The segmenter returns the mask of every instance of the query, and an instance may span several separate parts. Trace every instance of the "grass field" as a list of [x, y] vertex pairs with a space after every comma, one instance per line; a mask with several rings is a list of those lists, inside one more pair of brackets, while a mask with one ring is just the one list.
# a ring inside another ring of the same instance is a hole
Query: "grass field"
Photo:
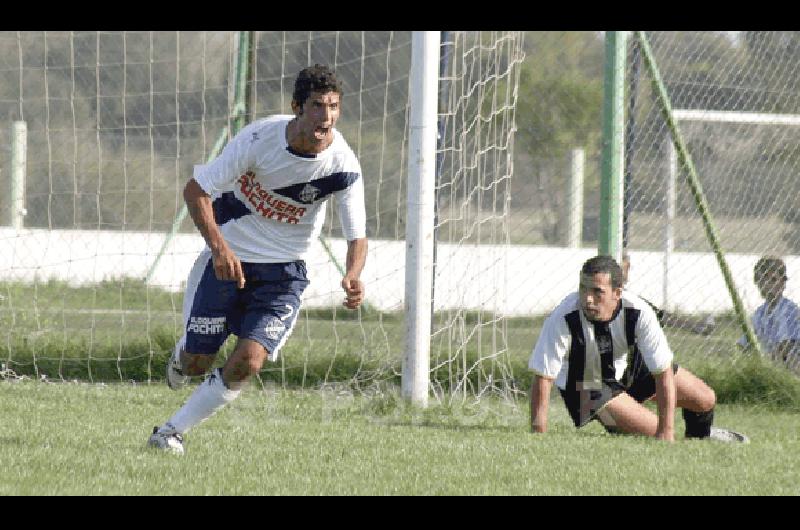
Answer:
[[[180, 458], [147, 450], [144, 445], [153, 425], [163, 423], [187, 398], [191, 389], [171, 393], [162, 382], [164, 365], [179, 332], [180, 296], [151, 289], [136, 281], [122, 280], [94, 287], [72, 288], [56, 281], [30, 285], [0, 283], [0, 408], [3, 412], [0, 434], [0, 495], [137, 495], [154, 494], [295, 495], [438, 494], [471, 495], [771, 495], [800, 493], [800, 379], [759, 359], [731, 353], [739, 331], [729, 318], [709, 337], [668, 329], [677, 361], [705, 379], [718, 392], [717, 424], [746, 432], [753, 442], [745, 446], [681, 440], [669, 445], [646, 439], [608, 435], [596, 424], [576, 432], [555, 394], [550, 433], [542, 437], [529, 434], [526, 392], [531, 380], [526, 361], [542, 319], [505, 319], [499, 323], [489, 314], [436, 314], [435, 319], [452, 319], [454, 324], [432, 338], [432, 384], [439, 399], [426, 410], [412, 409], [397, 395], [404, 324], [401, 315], [304, 310], [278, 362], [267, 364], [258, 381], [231, 406], [186, 436], [187, 454]], [[493, 378], [502, 377], [501, 387], [517, 389], [504, 399], [492, 391], [475, 401], [474, 393]], [[469, 383], [448, 394], [467, 371]], [[675, 422], [680, 439], [684, 424], [679, 416]], [[219, 359], [230, 350], [230, 340]]]
[[[609, 435], [594, 423], [578, 432], [572, 427], [559, 399], [553, 398], [551, 432], [542, 436], [528, 433], [526, 403], [483, 398], [479, 403], [434, 404], [424, 411], [406, 406], [392, 391], [373, 396], [357, 396], [342, 390], [290, 391], [252, 384], [237, 401], [186, 436], [186, 455], [176, 456], [147, 449], [144, 445], [152, 426], [165, 420], [185, 400], [191, 389], [171, 393], [164, 385], [57, 383], [0, 380], [0, 408], [3, 412], [0, 451], [3, 473], [0, 495], [668, 495], [797, 495], [800, 491], [800, 414], [755, 406], [719, 405], [716, 424], [741, 430], [751, 437], [750, 445], [730, 445], [717, 442], [677, 440], [673, 445], [637, 437]], [[677, 431], [682, 432], [682, 419], [676, 418]]]

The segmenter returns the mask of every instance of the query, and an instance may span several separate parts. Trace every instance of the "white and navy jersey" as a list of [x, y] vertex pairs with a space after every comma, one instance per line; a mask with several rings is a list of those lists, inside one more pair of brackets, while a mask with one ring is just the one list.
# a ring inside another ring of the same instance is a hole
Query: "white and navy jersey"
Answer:
[[215, 218], [227, 243], [242, 262], [275, 263], [305, 259], [312, 242], [320, 233], [324, 221], [326, 204], [331, 195], [336, 196], [341, 224], [347, 241], [366, 237], [366, 218], [364, 202], [364, 188], [360, 165], [355, 155], [340, 133], [334, 129], [334, 139], [330, 146], [317, 155], [303, 155], [291, 151], [286, 138], [286, 128], [293, 115], [276, 115], [253, 122], [241, 130], [226, 146], [220, 156], [208, 164], [195, 166], [193, 176], [203, 190], [212, 197]]
[[[767, 302], [758, 307], [752, 317], [752, 323], [757, 337], [764, 351], [770, 353], [774, 352], [779, 343], [786, 341], [800, 341], [800, 308], [793, 302], [785, 297], [781, 297], [774, 308], [770, 313]], [[737, 344], [747, 347], [748, 343], [746, 336], [742, 335]]]
[[633, 379], [635, 373], [645, 367], [655, 375], [672, 366], [673, 355], [663, 331], [652, 308], [638, 296], [623, 291], [621, 305], [611, 320], [607, 322], [593, 322], [588, 320], [580, 308], [579, 297], [577, 291], [566, 297], [545, 321], [529, 361], [529, 369], [539, 375], [555, 380], [556, 386], [562, 390], [581, 390], [600, 389], [603, 381], [615, 380], [627, 387]]

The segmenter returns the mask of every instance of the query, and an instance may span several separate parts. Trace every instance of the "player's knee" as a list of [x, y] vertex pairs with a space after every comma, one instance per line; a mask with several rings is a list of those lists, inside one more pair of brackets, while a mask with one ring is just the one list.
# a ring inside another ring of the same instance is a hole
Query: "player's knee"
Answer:
[[256, 355], [250, 355], [246, 360], [246, 367], [247, 371], [250, 376], [255, 375], [259, 373], [263, 365], [264, 361], [264, 356]]
[[706, 412], [711, 410], [715, 407], [716, 403], [716, 395], [713, 389], [706, 385], [705, 384], [698, 403], [701, 412]]
[[236, 363], [239, 367], [243, 377], [248, 377], [259, 373], [263, 365], [265, 358], [264, 352], [262, 352], [251, 350], [245, 350], [240, 352], [238, 362]]
[[717, 398], [714, 390], [704, 381], [690, 372], [685, 371], [681, 367], [677, 374], [680, 379], [679, 387], [680, 386], [678, 399], [684, 403], [681, 406], [698, 413], [711, 411], [715, 407]]
[[201, 376], [208, 372], [212, 365], [215, 356], [211, 355], [192, 354], [184, 351], [181, 360], [182, 370], [184, 375], [193, 376]]
[[184, 366], [183, 371], [184, 375], [193, 376], [200, 376], [206, 374], [206, 368], [192, 363]]

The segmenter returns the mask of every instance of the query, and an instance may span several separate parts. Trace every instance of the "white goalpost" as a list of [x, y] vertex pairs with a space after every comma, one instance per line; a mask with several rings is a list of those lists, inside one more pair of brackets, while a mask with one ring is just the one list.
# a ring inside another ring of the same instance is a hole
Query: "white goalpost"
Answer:
[[403, 362], [402, 393], [415, 404], [423, 407], [427, 406], [428, 400], [430, 361], [431, 317], [434, 257], [434, 207], [438, 89], [438, 77], [440, 42], [439, 32], [413, 32], [412, 45], [409, 102], [410, 107], [409, 130], [407, 214], [405, 285], [405, 348]]
[[[12, 122], [27, 123], [27, 178], [11, 180], [0, 202], [0, 239], [7, 250], [0, 259], [0, 360], [11, 372], [55, 379], [148, 380], [161, 378], [165, 361], [180, 332], [183, 283], [203, 241], [183, 211], [182, 190], [195, 165], [213, 158], [241, 123], [243, 100], [252, 119], [288, 112], [295, 77], [301, 68], [318, 63], [330, 65], [344, 84], [342, 115], [337, 126], [359, 158], [364, 176], [370, 253], [362, 278], [366, 284], [366, 305], [356, 314], [341, 308], [341, 269], [347, 250], [333, 206], [307, 263], [311, 282], [304, 299], [304, 310], [278, 364], [266, 366], [261, 379], [280, 385], [343, 385], [361, 391], [379, 391], [402, 380], [402, 391], [423, 406], [431, 390], [438, 399], [455, 389], [479, 392], [505, 380], [504, 354], [502, 258], [508, 238], [507, 215], [518, 79], [523, 56], [521, 32], [448, 32], [446, 41], [436, 32], [384, 31], [272, 31], [256, 32], [194, 31], [48, 31], [44, 32], [0, 32], [0, 113], [9, 120], [0, 130], [0, 144], [12, 151]], [[3, 158], [0, 175], [13, 174], [11, 156]], [[406, 342], [417, 351], [407, 363]], [[440, 73], [440, 50], [449, 55]], [[436, 87], [447, 85], [440, 102]], [[247, 76], [240, 66], [247, 55]]]
[[8, 225], [17, 230], [21, 229], [24, 225], [24, 218], [26, 213], [24, 195], [25, 197], [25, 180], [27, 169], [27, 124], [23, 121], [15, 121], [12, 126], [11, 139], [12, 137], [11, 158], [11, 175], [9, 180], [10, 186], [9, 192], [10, 202], [8, 221]]

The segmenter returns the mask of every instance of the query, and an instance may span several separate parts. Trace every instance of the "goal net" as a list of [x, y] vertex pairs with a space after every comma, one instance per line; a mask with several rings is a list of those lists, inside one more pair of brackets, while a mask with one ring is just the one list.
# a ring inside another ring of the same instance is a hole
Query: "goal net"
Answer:
[[[8, 187], [0, 203], [0, 238], [5, 249], [0, 258], [0, 360], [3, 372], [42, 378], [116, 381], [161, 379], [167, 357], [182, 331], [182, 290], [191, 264], [204, 243], [188, 217], [182, 217], [182, 190], [195, 165], [213, 157], [235, 129], [240, 112], [240, 32], [0, 32], [0, 115], [6, 118], [0, 133], [4, 153], [0, 181]], [[403, 285], [410, 32], [253, 32], [246, 86], [247, 119], [289, 112], [295, 73], [311, 63], [331, 64], [344, 83], [343, 110], [338, 126], [360, 159], [365, 178], [370, 252], [364, 275], [368, 300], [360, 312], [342, 309], [340, 281], [346, 248], [333, 207], [308, 263], [311, 284], [305, 296], [304, 310], [278, 364], [265, 366], [261, 381], [304, 386], [339, 383], [363, 390], [398, 381], [403, 347]], [[521, 32], [443, 32], [437, 189], [439, 257], [436, 267], [434, 344], [432, 356], [433, 387], [444, 392], [463, 390], [478, 393], [507, 378], [503, 304], [505, 272], [496, 266], [511, 234], [507, 219], [518, 78], [523, 58]], [[229, 340], [219, 357], [223, 360], [233, 345]]]
[[[629, 55], [630, 99], [628, 122], [628, 169], [625, 211], [627, 247], [632, 257], [630, 286], [673, 315], [668, 317], [674, 350], [700, 351], [708, 362], [726, 363], [737, 358], [737, 342], [744, 332], [734, 308], [733, 295], [714, 256], [713, 245], [718, 244], [725, 257], [735, 292], [749, 318], [764, 301], [754, 281], [754, 265], [761, 256], [775, 256], [786, 261], [789, 276], [784, 296], [799, 300], [797, 214], [800, 149], [800, 104], [795, 76], [800, 65], [799, 36], [792, 32], [646, 32], [673, 110], [672, 114], [693, 163], [714, 228], [715, 243], [705, 229], [696, 198], [688, 184], [689, 168], [679, 163], [673, 140], [655, 96], [650, 74], [635, 56], [635, 47]], [[798, 370], [800, 358], [789, 362], [789, 369]]]

